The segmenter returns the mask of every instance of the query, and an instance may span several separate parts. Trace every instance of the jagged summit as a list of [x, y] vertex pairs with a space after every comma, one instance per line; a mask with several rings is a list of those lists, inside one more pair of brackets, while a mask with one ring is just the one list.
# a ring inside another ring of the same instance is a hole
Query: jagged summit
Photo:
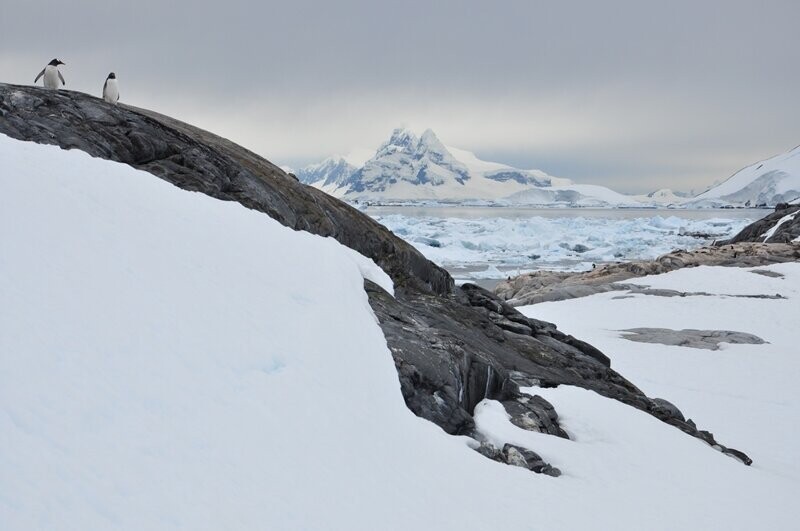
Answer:
[[471, 177], [466, 167], [454, 158], [431, 130], [426, 130], [421, 137], [417, 137], [413, 132], [407, 129], [397, 128], [392, 133], [389, 139], [380, 146], [373, 157], [351, 175], [337, 194], [350, 197], [362, 195], [368, 196], [377, 194], [400, 197], [414, 195], [415, 187], [421, 186], [430, 189], [434, 187], [450, 188], [462, 185]]
[[416, 135], [410, 129], [402, 128], [395, 128], [392, 132], [390, 138], [382, 144], [378, 149], [376, 156], [386, 155], [398, 152], [403, 152], [409, 154], [413, 153], [419, 141]]

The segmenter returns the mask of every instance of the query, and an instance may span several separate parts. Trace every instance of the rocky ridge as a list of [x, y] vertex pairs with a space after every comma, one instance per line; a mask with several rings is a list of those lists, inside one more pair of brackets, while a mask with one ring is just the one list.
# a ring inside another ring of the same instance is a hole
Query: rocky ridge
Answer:
[[[495, 294], [512, 306], [520, 306], [576, 298], [609, 291], [631, 291], [649, 294], [670, 295], [665, 293], [624, 282], [635, 278], [665, 273], [686, 267], [711, 266], [754, 267], [800, 260], [800, 243], [769, 243], [740, 242], [701, 248], [690, 251], [678, 250], [666, 254], [654, 260], [606, 264], [586, 272], [537, 271], [519, 276], [500, 283], [494, 289]], [[673, 291], [673, 296], [682, 294]]]
[[[564, 437], [556, 411], [546, 400], [521, 393], [519, 387], [571, 385], [589, 389], [647, 412], [749, 465], [750, 460], [744, 453], [719, 445], [710, 433], [699, 429], [667, 400], [649, 398], [634, 385], [610, 368], [609, 358], [592, 346], [557, 330], [554, 324], [527, 318], [489, 292], [471, 284], [457, 288], [449, 274], [424, 258], [419, 252], [362, 213], [312, 187], [306, 186], [263, 158], [220, 137], [157, 113], [124, 105], [114, 106], [82, 93], [0, 84], [0, 132], [13, 138], [85, 151], [94, 156], [123, 163], [153, 174], [184, 189], [201, 192], [222, 200], [231, 200], [264, 213], [290, 228], [332, 237], [372, 259], [385, 270], [397, 285], [394, 297], [366, 280], [364, 284], [393, 356], [406, 404], [414, 413], [439, 425], [447, 433], [468, 435], [483, 443], [472, 418], [475, 405], [485, 397], [501, 401], [517, 426]], [[556, 475], [545, 462], [514, 447], [493, 450], [484, 443], [482, 453], [498, 461]]]

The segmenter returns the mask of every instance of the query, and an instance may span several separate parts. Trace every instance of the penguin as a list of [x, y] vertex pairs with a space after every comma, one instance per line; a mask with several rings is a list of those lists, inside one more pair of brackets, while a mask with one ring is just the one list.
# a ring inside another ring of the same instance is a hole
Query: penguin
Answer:
[[117, 81], [115, 73], [111, 72], [108, 76], [104, 84], [103, 89], [103, 99], [108, 102], [116, 105], [119, 99], [119, 94]]
[[59, 79], [62, 85], [65, 85], [64, 77], [58, 69], [58, 65], [66, 64], [58, 59], [53, 59], [37, 76], [34, 83], [37, 83], [39, 79], [43, 77], [43, 83], [46, 88], [53, 89], [59, 89]]

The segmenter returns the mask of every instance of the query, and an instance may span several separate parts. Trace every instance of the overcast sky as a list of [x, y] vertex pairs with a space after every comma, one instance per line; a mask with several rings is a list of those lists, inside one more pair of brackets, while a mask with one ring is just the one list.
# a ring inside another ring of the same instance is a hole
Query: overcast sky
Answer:
[[65, 1], [8, 0], [0, 2], [0, 81], [29, 84], [50, 58], [61, 58], [68, 88], [98, 94], [109, 70], [118, 73], [122, 101], [172, 115], [236, 141], [277, 163], [297, 166], [335, 154], [377, 147], [399, 124], [416, 130], [433, 129], [445, 144], [472, 150], [482, 158], [545, 171], [580, 182], [604, 184], [625, 192], [641, 192], [663, 187], [699, 191], [741, 167], [800, 145], [800, 1], [629, 1], [339, 1], [225, 2], [77, 0]]

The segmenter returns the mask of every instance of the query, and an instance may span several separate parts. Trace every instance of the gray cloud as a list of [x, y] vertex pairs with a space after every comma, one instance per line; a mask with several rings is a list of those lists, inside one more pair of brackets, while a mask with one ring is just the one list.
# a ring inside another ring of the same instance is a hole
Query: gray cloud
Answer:
[[0, 80], [29, 84], [41, 67], [55, 55], [63, 60], [69, 88], [98, 94], [107, 73], [113, 69], [119, 75], [123, 101], [168, 113], [231, 138], [280, 163], [298, 164], [354, 148], [375, 146], [398, 124], [435, 129], [445, 143], [476, 151], [479, 155], [587, 182], [608, 184], [624, 191], [644, 191], [663, 186], [697, 190], [747, 164], [788, 149], [799, 143], [800, 38], [796, 29], [800, 6], [797, 2], [491, 2], [455, 1], [357, 2], [246, 2], [231, 0], [222, 3], [71, 1], [4, 2], [0, 8]]

